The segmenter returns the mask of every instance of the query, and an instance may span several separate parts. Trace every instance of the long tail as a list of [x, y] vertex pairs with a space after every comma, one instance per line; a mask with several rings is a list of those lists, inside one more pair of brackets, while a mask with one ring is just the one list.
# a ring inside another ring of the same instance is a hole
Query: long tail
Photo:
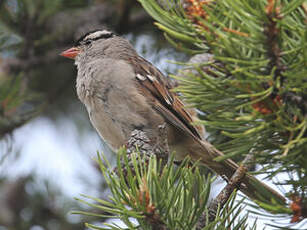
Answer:
[[[224, 155], [224, 154], [218, 150], [213, 146], [209, 143], [205, 141], [200, 141], [198, 146], [195, 146], [195, 141], [191, 156], [194, 160], [198, 160], [209, 168], [215, 172], [220, 175], [224, 175], [230, 179], [235, 172], [238, 167], [236, 163], [231, 160], [225, 160], [221, 162], [217, 162], [212, 159]], [[273, 200], [281, 205], [286, 204], [286, 199], [280, 194], [275, 190], [270, 187], [253, 176], [248, 174], [246, 174], [242, 181], [240, 188], [241, 191], [252, 200], [257, 200], [268, 203], [271, 203]]]

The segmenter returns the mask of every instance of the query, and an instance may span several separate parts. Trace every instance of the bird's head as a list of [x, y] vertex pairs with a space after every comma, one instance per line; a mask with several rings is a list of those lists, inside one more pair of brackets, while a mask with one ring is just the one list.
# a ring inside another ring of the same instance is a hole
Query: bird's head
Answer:
[[97, 52], [104, 48], [103, 47], [102, 45], [105, 41], [115, 37], [114, 33], [106, 30], [96, 30], [94, 31], [88, 32], [75, 42], [74, 46], [66, 50], [60, 54], [62, 56], [73, 59], [77, 58], [80, 54], [85, 53], [92, 50]]

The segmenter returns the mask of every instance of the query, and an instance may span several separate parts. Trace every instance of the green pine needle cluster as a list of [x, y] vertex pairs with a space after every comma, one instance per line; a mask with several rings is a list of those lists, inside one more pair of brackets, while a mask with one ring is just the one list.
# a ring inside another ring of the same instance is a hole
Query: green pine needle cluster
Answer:
[[[128, 229], [192, 229], [196, 229], [197, 222], [202, 214], [207, 212], [207, 207], [212, 179], [201, 174], [195, 164], [191, 167], [187, 158], [180, 166], [175, 167], [173, 163], [168, 164], [162, 167], [160, 161], [153, 157], [146, 161], [140, 157], [139, 153], [134, 153], [131, 158], [133, 163], [128, 162], [127, 153], [125, 149], [121, 149], [118, 153], [117, 164], [117, 173], [115, 173], [108, 161], [102, 155], [98, 155], [98, 162], [102, 173], [112, 194], [107, 201], [87, 196], [82, 199], [76, 199], [81, 202], [99, 211], [95, 213], [80, 211], [72, 212], [76, 214], [88, 215], [103, 218], [117, 218], [124, 222]], [[247, 215], [243, 216], [238, 216], [242, 209], [242, 201], [234, 203], [235, 194], [233, 194], [223, 209], [217, 211], [216, 219], [205, 226], [202, 230], [217, 229], [225, 230], [228, 229], [247, 229]], [[123, 229], [115, 224], [104, 224], [104, 227], [88, 223], [86, 226], [92, 229]], [[257, 229], [255, 224], [250, 228], [251, 229]], [[130, 219], [135, 218], [138, 224]], [[92, 200], [90, 202], [84, 201], [86, 199]], [[132, 164], [134, 168], [130, 168]]]
[[[22, 76], [21, 72], [18, 76], [11, 79], [2, 79], [0, 74], [0, 134], [0, 138], [4, 136], [12, 131], [17, 127], [21, 126], [27, 121], [31, 119], [39, 113], [43, 109], [44, 103], [38, 103], [39, 99], [41, 99], [41, 95], [24, 89], [22, 80]], [[36, 110], [35, 108], [29, 104], [35, 102], [37, 106]]]

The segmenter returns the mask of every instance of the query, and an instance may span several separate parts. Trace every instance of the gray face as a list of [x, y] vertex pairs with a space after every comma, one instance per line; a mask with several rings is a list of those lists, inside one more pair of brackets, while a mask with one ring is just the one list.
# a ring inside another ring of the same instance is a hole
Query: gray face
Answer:
[[130, 56], [136, 56], [137, 54], [134, 49], [129, 42], [125, 39], [115, 35], [111, 32], [106, 30], [101, 30], [88, 33], [82, 37], [76, 42], [74, 46], [80, 48], [80, 52], [78, 56], [77, 56], [74, 63], [78, 66], [83, 64], [88, 63], [96, 59], [104, 58], [125, 59]]
[[96, 31], [90, 32], [81, 37], [74, 45], [74, 47], [78, 47], [81, 51], [79, 55], [76, 58], [76, 64], [83, 60], [89, 60], [93, 58], [94, 57], [98, 57], [102, 55], [103, 51], [106, 47], [104, 45], [106, 41], [116, 37], [112, 32], [105, 30], [98, 30]]

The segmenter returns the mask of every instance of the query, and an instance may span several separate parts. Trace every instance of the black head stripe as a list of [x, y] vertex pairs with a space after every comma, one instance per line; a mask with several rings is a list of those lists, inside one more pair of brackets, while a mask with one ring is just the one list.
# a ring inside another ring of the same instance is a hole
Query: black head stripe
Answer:
[[[110, 38], [114, 36], [114, 33], [104, 30], [105, 31], [99, 30], [95, 30], [87, 33], [81, 37], [75, 42], [74, 46], [78, 46], [82, 44], [86, 44], [99, 39], [105, 39]], [[94, 36], [95, 34], [97, 36]], [[93, 36], [91, 36], [92, 34]]]
[[96, 32], [100, 30], [92, 30], [94, 31], [90, 31], [85, 34], [78, 39], [75, 43], [74, 46], [78, 46], [82, 44], [81, 43], [85, 38], [86, 37], [90, 34]]

